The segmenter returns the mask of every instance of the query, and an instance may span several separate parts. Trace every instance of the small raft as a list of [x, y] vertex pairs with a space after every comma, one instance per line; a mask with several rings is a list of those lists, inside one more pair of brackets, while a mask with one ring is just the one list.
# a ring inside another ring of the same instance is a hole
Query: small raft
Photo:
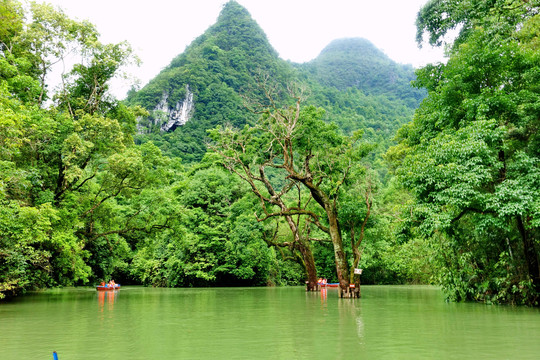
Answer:
[[115, 286], [104, 286], [100, 285], [96, 286], [96, 290], [99, 291], [107, 291], [116, 290], [120, 289], [121, 286], [118, 284], [113, 285]]

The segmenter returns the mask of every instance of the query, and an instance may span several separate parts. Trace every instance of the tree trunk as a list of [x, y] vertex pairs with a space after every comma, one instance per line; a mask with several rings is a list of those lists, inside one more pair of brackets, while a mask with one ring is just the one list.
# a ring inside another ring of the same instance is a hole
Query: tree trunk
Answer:
[[65, 170], [61, 154], [59, 156], [59, 164], [57, 181], [55, 190], [54, 199], [54, 205], [57, 206], [59, 205], [61, 197], [62, 197], [64, 191], [63, 188], [64, 188], [65, 174], [64, 170]]
[[353, 247], [353, 266], [351, 270], [351, 278], [354, 283], [355, 286], [353, 291], [352, 292], [352, 296], [356, 298], [360, 298], [361, 297], [361, 293], [360, 289], [361, 283], [360, 274], [355, 274], [354, 271], [358, 267], [361, 255], [361, 253], [358, 247], [354, 246]]
[[353, 293], [353, 297], [358, 298], [362, 297], [361, 296], [361, 279], [359, 274], [355, 274], [353, 278], [354, 284], [355, 285]]
[[328, 224], [328, 230], [334, 249], [336, 269], [339, 285], [339, 297], [351, 297], [350, 288], [350, 281], [348, 269], [348, 263], [345, 254], [342, 237], [341, 229], [339, 223], [337, 210], [335, 204], [327, 195], [327, 194], [311, 181], [309, 176], [305, 177], [296, 175], [293, 170], [288, 172], [293, 174], [292, 178], [301, 182], [309, 189], [314, 200], [324, 209], [327, 216]]
[[317, 274], [313, 253], [312, 252], [309, 243], [304, 243], [304, 241], [298, 241], [298, 248], [302, 255], [306, 272], [307, 278], [307, 291], [318, 291], [319, 289]]
[[[300, 234], [298, 227], [291, 216], [287, 215], [285, 218], [293, 234], [294, 246], [299, 250], [302, 255], [303, 264], [306, 272], [307, 278], [307, 291], [316, 291], [319, 289], [318, 285], [318, 281], [315, 263], [313, 254], [308, 240], [303, 238]], [[280, 201], [280, 205], [283, 211], [287, 210], [283, 202]]]
[[534, 243], [529, 237], [523, 223], [521, 216], [517, 216], [517, 221], [518, 229], [520, 233], [522, 239], [525, 259], [528, 267], [528, 273], [533, 282], [533, 286], [536, 292], [540, 295], [540, 270], [539, 265], [538, 254], [535, 248]]
[[340, 297], [351, 297], [350, 290], [350, 283], [348, 267], [348, 263], [345, 254], [343, 244], [341, 231], [339, 225], [336, 209], [330, 204], [326, 204], [325, 208], [328, 218], [330, 235], [334, 249], [336, 268], [340, 289]]

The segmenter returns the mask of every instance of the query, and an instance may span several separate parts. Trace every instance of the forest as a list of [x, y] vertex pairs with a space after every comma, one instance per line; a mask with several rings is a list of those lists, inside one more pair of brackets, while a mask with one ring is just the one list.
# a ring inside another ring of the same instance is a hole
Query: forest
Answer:
[[[128, 43], [104, 44], [94, 24], [73, 19], [49, 5], [0, 0], [0, 300], [47, 287], [90, 285], [114, 278], [118, 283], [165, 287], [253, 286], [305, 285], [313, 290], [320, 276], [339, 283], [341, 297], [361, 297], [361, 284], [431, 284], [441, 286], [448, 300], [538, 306], [540, 293], [540, 4], [539, 0], [431, 0], [419, 10], [416, 22], [418, 46], [445, 46], [447, 61], [416, 69], [395, 63], [365, 39], [343, 39], [332, 42], [316, 59], [302, 65], [281, 60], [258, 25], [241, 5], [231, 0], [223, 8], [218, 20], [142, 89], [133, 87], [124, 101], [111, 96], [110, 82], [138, 59]], [[193, 93], [194, 108], [187, 123], [168, 132], [160, 128], [172, 109], [185, 98], [188, 90]], [[59, 75], [52, 69], [74, 57], [80, 61]], [[57, 86], [51, 87], [50, 76], [58, 76]]]

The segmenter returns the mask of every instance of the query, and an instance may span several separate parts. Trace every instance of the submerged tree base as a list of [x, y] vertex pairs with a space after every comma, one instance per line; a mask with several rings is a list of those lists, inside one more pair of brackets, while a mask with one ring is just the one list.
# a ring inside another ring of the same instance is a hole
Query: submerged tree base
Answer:
[[361, 294], [360, 289], [359, 287], [355, 287], [349, 286], [349, 287], [344, 289], [340, 287], [339, 290], [339, 297], [342, 298], [361, 298]]

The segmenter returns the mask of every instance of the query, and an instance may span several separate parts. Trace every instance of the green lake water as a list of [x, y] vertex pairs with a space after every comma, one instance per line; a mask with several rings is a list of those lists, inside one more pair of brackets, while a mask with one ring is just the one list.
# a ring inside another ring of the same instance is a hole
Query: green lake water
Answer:
[[540, 309], [465, 303], [446, 303], [440, 291], [433, 287], [395, 286], [363, 286], [361, 300], [339, 299], [334, 289], [316, 293], [307, 293], [300, 287], [278, 288], [239, 288], [161, 289], [138, 287], [125, 287], [115, 293], [99, 293], [92, 288], [73, 288], [45, 291], [0, 304], [0, 359], [53, 359], [52, 352], [57, 350], [59, 360], [123, 359], [390, 359], [540, 359]]

